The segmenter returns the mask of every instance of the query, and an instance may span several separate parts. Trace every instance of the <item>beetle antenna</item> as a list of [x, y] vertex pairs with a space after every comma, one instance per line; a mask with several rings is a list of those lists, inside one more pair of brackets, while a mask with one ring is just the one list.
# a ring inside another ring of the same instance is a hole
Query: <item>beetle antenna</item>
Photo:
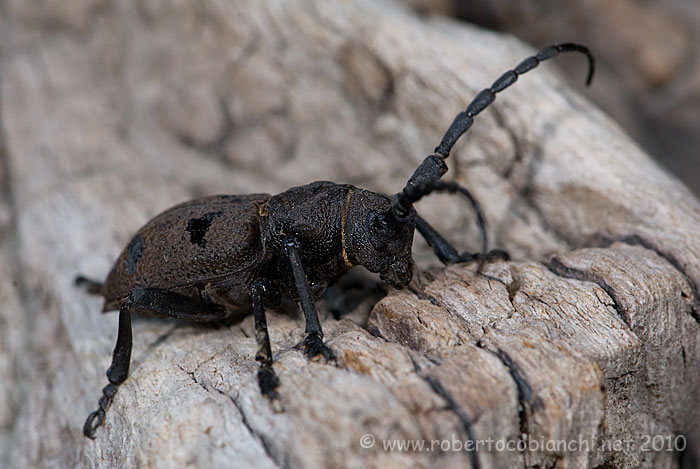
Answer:
[[542, 49], [534, 55], [525, 59], [513, 69], [506, 72], [488, 88], [483, 90], [474, 98], [465, 111], [458, 114], [443, 137], [441, 143], [435, 148], [435, 153], [448, 157], [453, 146], [456, 142], [473, 124], [473, 118], [481, 112], [494, 101], [497, 93], [502, 91], [517, 81], [518, 77], [538, 66], [540, 62], [550, 59], [563, 52], [577, 52], [582, 53], [587, 57], [589, 66], [586, 81], [587, 87], [591, 83], [595, 70], [595, 59], [587, 47], [572, 43], [564, 43], [549, 46]]
[[473, 125], [473, 118], [494, 102], [496, 95], [517, 81], [518, 77], [538, 66], [540, 62], [547, 60], [565, 52], [578, 52], [584, 54], [588, 60], [588, 70], [586, 80], [586, 86], [591, 84], [595, 70], [595, 59], [587, 47], [573, 43], [562, 43], [545, 47], [532, 56], [525, 59], [513, 69], [506, 72], [500, 77], [488, 88], [481, 91], [472, 101], [465, 110], [456, 116], [437, 147], [434, 154], [427, 157], [415, 171], [402, 191], [394, 196], [391, 208], [387, 214], [388, 218], [395, 222], [403, 222], [407, 220], [411, 209], [414, 203], [431, 191], [432, 187], [448, 169], [444, 161], [448, 157], [455, 143]]

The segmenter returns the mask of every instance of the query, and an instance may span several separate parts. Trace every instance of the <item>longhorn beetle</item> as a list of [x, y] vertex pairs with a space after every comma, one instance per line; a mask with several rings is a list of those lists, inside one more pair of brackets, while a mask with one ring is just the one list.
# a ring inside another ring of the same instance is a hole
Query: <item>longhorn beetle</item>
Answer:
[[[83, 427], [84, 435], [91, 438], [102, 423], [119, 385], [127, 378], [132, 347], [131, 313], [135, 312], [151, 316], [173, 318], [202, 322], [218, 322], [233, 312], [252, 307], [257, 345], [256, 360], [260, 363], [258, 381], [261, 393], [272, 400], [277, 399], [279, 382], [272, 366], [273, 361], [263, 302], [278, 308], [282, 294], [297, 301], [305, 318], [304, 354], [310, 359], [334, 359], [334, 353], [323, 342], [323, 334], [314, 303], [331, 283], [352, 266], [361, 265], [395, 287], [407, 286], [413, 275], [412, 242], [415, 228], [426, 240], [440, 261], [446, 264], [508, 257], [503, 251], [487, 252], [484, 220], [478, 205], [467, 189], [455, 183], [439, 181], [448, 169], [445, 162], [454, 144], [471, 126], [475, 117], [494, 101], [496, 94], [514, 83], [519, 76], [563, 52], [580, 52], [588, 58], [587, 86], [591, 82], [595, 67], [594, 57], [586, 47], [571, 42], [546, 47], [508, 71], [476, 96], [464, 111], [457, 115], [433, 153], [419, 165], [401, 192], [392, 197], [344, 184], [323, 181], [293, 188], [274, 196], [266, 194], [209, 196], [179, 204], [155, 217], [137, 232], [123, 251], [103, 284], [81, 277], [75, 282], [104, 297], [104, 311], [119, 309], [118, 335], [111, 365], [106, 372], [109, 382], [103, 389], [98, 409], [89, 415]], [[474, 206], [481, 231], [482, 251], [476, 254], [460, 253], [415, 211], [413, 204], [433, 192], [460, 193]]]

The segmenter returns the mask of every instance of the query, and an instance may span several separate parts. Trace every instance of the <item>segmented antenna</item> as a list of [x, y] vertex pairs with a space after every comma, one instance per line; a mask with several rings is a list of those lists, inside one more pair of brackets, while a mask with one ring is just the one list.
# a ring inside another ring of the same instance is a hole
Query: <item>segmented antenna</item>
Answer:
[[441, 142], [435, 149], [435, 153], [447, 158], [456, 141], [473, 125], [473, 118], [481, 112], [495, 100], [497, 94], [516, 82], [519, 76], [538, 66], [541, 62], [552, 58], [563, 52], [579, 52], [585, 54], [589, 62], [589, 66], [586, 81], [587, 87], [591, 83], [595, 70], [595, 60], [589, 49], [584, 46], [572, 43], [564, 43], [545, 47], [534, 55], [524, 60], [513, 69], [506, 72], [488, 88], [481, 91], [468, 106], [466, 110], [457, 115], [443, 137]]
[[525, 59], [513, 69], [506, 72], [500, 77], [488, 88], [481, 91], [472, 101], [465, 110], [456, 116], [437, 147], [434, 154], [426, 157], [413, 174], [402, 191], [396, 194], [392, 201], [392, 207], [386, 215], [388, 222], [405, 222], [414, 203], [431, 191], [433, 186], [447, 170], [447, 166], [444, 161], [449, 155], [456, 141], [472, 126], [474, 117], [488, 107], [495, 99], [497, 94], [516, 82], [519, 76], [535, 68], [542, 62], [565, 52], [578, 52], [583, 54], [587, 57], [589, 66], [585, 85], [590, 85], [595, 71], [595, 59], [587, 47], [572, 43], [563, 43], [545, 47], [534, 55]]

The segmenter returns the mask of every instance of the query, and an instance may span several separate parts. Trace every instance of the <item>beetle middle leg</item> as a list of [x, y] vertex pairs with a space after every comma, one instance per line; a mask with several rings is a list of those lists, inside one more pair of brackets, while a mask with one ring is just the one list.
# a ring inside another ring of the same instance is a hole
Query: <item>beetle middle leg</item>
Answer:
[[106, 373], [109, 384], [103, 388], [98, 409], [90, 414], [86, 420], [83, 429], [84, 435], [93, 439], [95, 431], [104, 421], [106, 413], [112, 402], [119, 385], [125, 381], [128, 375], [132, 346], [131, 312], [135, 312], [150, 316], [172, 318], [201, 322], [213, 322], [223, 319], [226, 315], [225, 310], [219, 306], [203, 302], [184, 295], [157, 288], [135, 288], [129, 294], [120, 307], [117, 343], [113, 352], [112, 362]]
[[260, 368], [258, 372], [258, 382], [262, 394], [273, 400], [278, 399], [278, 394], [279, 380], [276, 375], [272, 366], [273, 362], [270, 340], [267, 325], [264, 308], [262, 300], [263, 295], [269, 295], [271, 287], [264, 279], [258, 279], [252, 284], [250, 289], [254, 316], [256, 341], [258, 347], [255, 358], [260, 364]]
[[299, 242], [295, 239], [288, 239], [284, 241], [284, 248], [290, 263], [292, 270], [301, 308], [305, 318], [306, 326], [305, 331], [307, 335], [303, 342], [304, 353], [306, 357], [314, 361], [323, 358], [328, 361], [335, 360], [335, 354], [328, 346], [323, 343], [323, 334], [314, 302], [312, 293], [302, 266], [298, 251]]

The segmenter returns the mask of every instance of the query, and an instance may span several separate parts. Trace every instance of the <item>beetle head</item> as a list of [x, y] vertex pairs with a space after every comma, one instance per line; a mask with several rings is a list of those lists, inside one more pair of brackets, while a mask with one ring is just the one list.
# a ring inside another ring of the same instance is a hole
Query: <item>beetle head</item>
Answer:
[[354, 264], [363, 266], [372, 272], [379, 273], [381, 279], [399, 288], [405, 286], [411, 281], [413, 273], [412, 244], [415, 227], [415, 211], [402, 223], [396, 223], [392, 218], [387, 216], [391, 208], [391, 202], [387, 196], [363, 190], [359, 190], [353, 194], [347, 209], [344, 231], [344, 242], [348, 259]]

